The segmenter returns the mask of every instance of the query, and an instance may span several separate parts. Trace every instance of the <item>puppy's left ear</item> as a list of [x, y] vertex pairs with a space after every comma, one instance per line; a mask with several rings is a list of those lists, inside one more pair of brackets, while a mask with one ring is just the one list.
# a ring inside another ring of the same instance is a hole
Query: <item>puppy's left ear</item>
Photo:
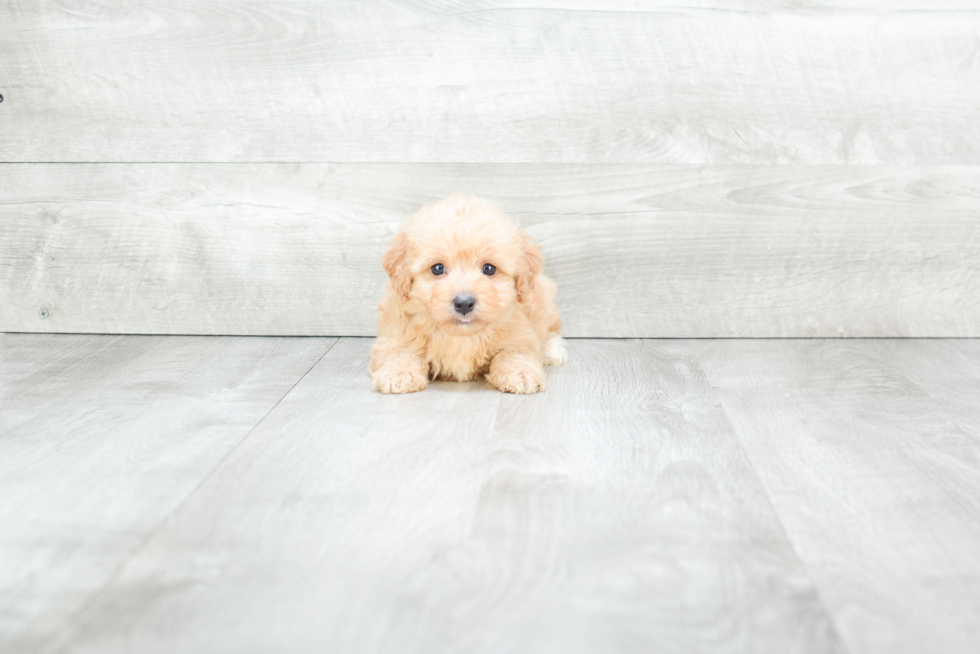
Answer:
[[412, 284], [412, 280], [408, 270], [407, 254], [408, 246], [407, 234], [403, 231], [398, 233], [382, 258], [382, 266], [390, 278], [393, 288], [404, 301], [408, 299]]
[[524, 303], [528, 302], [531, 298], [536, 276], [542, 273], [544, 261], [540, 249], [527, 232], [521, 230], [519, 234], [522, 252], [521, 266], [515, 277], [516, 288], [519, 302]]

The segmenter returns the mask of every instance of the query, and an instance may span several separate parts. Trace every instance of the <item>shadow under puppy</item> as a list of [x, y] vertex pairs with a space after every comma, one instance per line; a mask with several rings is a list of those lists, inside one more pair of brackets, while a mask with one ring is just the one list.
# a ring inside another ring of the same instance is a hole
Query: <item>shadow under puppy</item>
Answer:
[[544, 389], [543, 365], [559, 365], [568, 358], [560, 333], [561, 324], [555, 299], [555, 284], [542, 273], [544, 260], [537, 245], [495, 206], [473, 196], [456, 194], [438, 203], [424, 207], [410, 217], [381, 260], [390, 280], [378, 308], [378, 338], [371, 351], [370, 370], [374, 388], [383, 393], [408, 393], [424, 389], [430, 379], [472, 380], [484, 375], [495, 388], [512, 393], [533, 393]]

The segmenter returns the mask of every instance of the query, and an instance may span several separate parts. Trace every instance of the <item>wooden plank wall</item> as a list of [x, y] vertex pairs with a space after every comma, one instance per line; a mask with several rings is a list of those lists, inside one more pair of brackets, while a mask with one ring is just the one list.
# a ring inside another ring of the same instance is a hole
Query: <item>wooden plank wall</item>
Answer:
[[542, 242], [570, 336], [655, 337], [770, 336], [980, 336], [980, 10], [974, 1], [723, 2], [719, 0], [292, 2], [277, 0], [115, 3], [0, 0], [0, 331], [244, 334], [370, 335], [384, 278], [377, 259], [402, 220], [418, 206], [454, 191], [470, 191], [495, 200]]

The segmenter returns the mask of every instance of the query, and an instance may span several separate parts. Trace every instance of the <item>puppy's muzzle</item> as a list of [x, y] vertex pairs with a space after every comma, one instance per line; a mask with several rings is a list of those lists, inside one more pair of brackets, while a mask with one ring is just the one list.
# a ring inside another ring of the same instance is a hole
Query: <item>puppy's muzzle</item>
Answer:
[[464, 316], [471, 312], [475, 308], [476, 300], [471, 296], [458, 296], [454, 298], [453, 303], [456, 312]]

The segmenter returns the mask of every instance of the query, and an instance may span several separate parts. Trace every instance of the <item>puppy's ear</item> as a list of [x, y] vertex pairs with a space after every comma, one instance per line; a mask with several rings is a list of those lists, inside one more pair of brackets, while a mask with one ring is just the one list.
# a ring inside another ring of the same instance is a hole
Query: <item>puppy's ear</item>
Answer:
[[408, 270], [407, 254], [408, 246], [407, 234], [403, 231], [398, 233], [381, 260], [383, 267], [390, 279], [395, 290], [404, 300], [408, 299], [412, 284], [412, 280]]
[[519, 302], [524, 303], [530, 301], [536, 277], [543, 269], [543, 257], [539, 247], [525, 231], [521, 230], [519, 234], [522, 253], [522, 260], [520, 268], [515, 277], [516, 288]]

